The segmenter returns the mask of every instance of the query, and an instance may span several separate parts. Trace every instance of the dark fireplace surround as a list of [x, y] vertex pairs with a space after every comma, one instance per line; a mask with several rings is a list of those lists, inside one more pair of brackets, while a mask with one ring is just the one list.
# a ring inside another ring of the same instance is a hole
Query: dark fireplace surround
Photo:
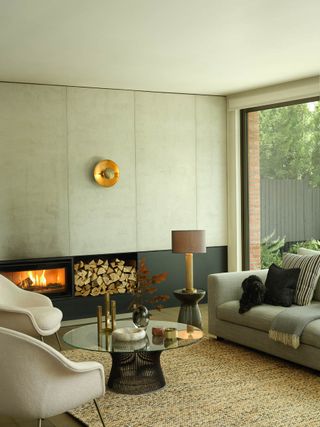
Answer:
[[[125, 265], [137, 266], [137, 253], [120, 253], [116, 254], [102, 254], [68, 257], [58, 257], [12, 260], [0, 261], [0, 273], [8, 278], [21, 288], [32, 291], [44, 294], [50, 298], [55, 306], [61, 309], [64, 315], [64, 320], [77, 319], [96, 316], [97, 305], [103, 305], [104, 301], [104, 295], [91, 296], [93, 295], [81, 296], [76, 292], [74, 267], [81, 263], [88, 264], [94, 260], [112, 263], [116, 260], [124, 261]], [[132, 294], [128, 293], [113, 294], [112, 299], [116, 300], [117, 306], [117, 313], [124, 313], [128, 311], [128, 307], [132, 298]]]
[[[137, 264], [144, 258], [151, 273], [156, 274], [168, 271], [168, 279], [158, 286], [157, 294], [168, 294], [170, 298], [166, 303], [165, 307], [176, 307], [179, 303], [174, 295], [174, 291], [183, 288], [185, 284], [185, 258], [179, 254], [173, 254], [171, 250], [158, 250], [156, 251], [104, 254], [100, 254], [50, 258], [10, 260], [0, 261], [0, 273], [5, 272], [23, 271], [38, 270], [42, 271], [48, 267], [55, 268], [67, 265], [66, 282], [66, 288], [62, 290], [53, 285], [53, 291], [45, 294], [51, 299], [54, 305], [63, 311], [63, 319], [68, 320], [95, 317], [98, 305], [104, 305], [104, 295], [94, 296], [76, 296], [74, 267], [79, 261], [88, 262], [92, 260], [107, 260], [111, 261], [117, 258], [126, 261], [127, 265]], [[207, 247], [207, 253], [194, 255], [194, 278], [196, 287], [207, 290], [207, 274], [227, 271], [227, 246]], [[112, 294], [111, 298], [117, 302], [117, 314], [128, 313], [132, 297], [131, 293]], [[201, 302], [207, 302], [206, 296]]]

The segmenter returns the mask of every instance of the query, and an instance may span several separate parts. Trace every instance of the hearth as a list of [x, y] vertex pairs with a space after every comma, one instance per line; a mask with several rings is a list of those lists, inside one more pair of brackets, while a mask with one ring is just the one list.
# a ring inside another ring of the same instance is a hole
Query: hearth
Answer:
[[18, 260], [0, 261], [0, 273], [9, 279], [19, 287], [26, 290], [50, 295], [50, 297], [72, 295], [73, 273], [73, 257], [58, 257], [56, 258], [24, 259]]

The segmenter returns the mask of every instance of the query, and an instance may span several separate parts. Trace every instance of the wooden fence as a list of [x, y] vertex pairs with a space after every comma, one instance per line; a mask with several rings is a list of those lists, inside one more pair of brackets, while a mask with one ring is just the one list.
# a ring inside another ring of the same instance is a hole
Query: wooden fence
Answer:
[[307, 240], [313, 238], [320, 239], [320, 187], [311, 187], [306, 180], [291, 180], [261, 179], [261, 237], [263, 238], [275, 232], [274, 237], [285, 237], [287, 241], [293, 242]]

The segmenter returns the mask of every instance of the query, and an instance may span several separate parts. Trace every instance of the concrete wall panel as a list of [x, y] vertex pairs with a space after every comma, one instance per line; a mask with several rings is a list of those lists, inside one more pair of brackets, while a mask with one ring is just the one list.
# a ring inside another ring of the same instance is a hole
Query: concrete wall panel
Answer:
[[0, 83], [0, 234], [0, 259], [41, 257], [48, 256], [67, 255], [69, 250], [67, 183], [66, 130], [66, 116], [65, 103], [66, 89], [61, 87]]
[[[74, 88], [68, 88], [68, 130], [69, 152], [69, 190], [71, 255], [125, 252], [136, 250], [136, 213], [134, 128], [134, 113], [133, 92], [98, 89]], [[100, 186], [93, 180], [93, 169], [95, 164], [102, 159], [109, 159], [114, 161], [118, 164], [120, 171], [120, 178], [117, 184], [110, 188]]]
[[137, 205], [138, 251], [171, 248], [171, 229], [192, 229], [196, 227], [196, 158], [194, 108], [194, 96], [186, 95], [147, 93], [137, 92], [136, 97], [135, 109], [136, 125], [137, 180]]
[[[225, 98], [219, 97], [140, 92], [102, 89], [45, 86], [21, 84], [0, 83], [0, 259], [162, 250], [171, 250], [171, 230], [201, 228], [207, 230], [207, 246], [225, 245], [227, 241], [226, 171]], [[93, 178], [93, 166], [102, 159], [111, 159], [120, 166], [120, 181], [113, 187], [107, 188], [97, 185]]]
[[196, 96], [196, 130], [197, 152], [196, 158], [197, 164], [197, 224], [199, 229], [206, 229], [207, 246], [221, 246], [227, 244], [227, 182], [226, 159], [226, 102], [224, 97], [202, 96]]

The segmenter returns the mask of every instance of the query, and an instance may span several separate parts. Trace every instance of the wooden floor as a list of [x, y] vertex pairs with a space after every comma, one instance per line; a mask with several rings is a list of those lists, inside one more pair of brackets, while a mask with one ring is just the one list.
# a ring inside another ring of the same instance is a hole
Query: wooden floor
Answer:
[[[74, 419], [68, 414], [62, 414], [43, 421], [42, 426], [45, 427], [76, 427], [83, 426], [83, 424]], [[37, 421], [28, 421], [0, 416], [0, 427], [37, 427]], [[161, 312], [155, 311], [152, 312], [152, 320], [158, 320], [177, 321], [177, 319], [179, 310], [178, 306], [174, 308], [167, 308], [162, 310]], [[204, 332], [208, 332], [208, 326], [207, 304], [201, 304], [200, 306], [203, 320]], [[74, 328], [74, 326], [65, 326], [60, 329], [59, 333], [64, 350], [70, 348], [65, 344], [63, 344], [62, 337], [67, 330]], [[56, 340], [54, 336], [47, 338], [45, 342], [58, 349]]]

